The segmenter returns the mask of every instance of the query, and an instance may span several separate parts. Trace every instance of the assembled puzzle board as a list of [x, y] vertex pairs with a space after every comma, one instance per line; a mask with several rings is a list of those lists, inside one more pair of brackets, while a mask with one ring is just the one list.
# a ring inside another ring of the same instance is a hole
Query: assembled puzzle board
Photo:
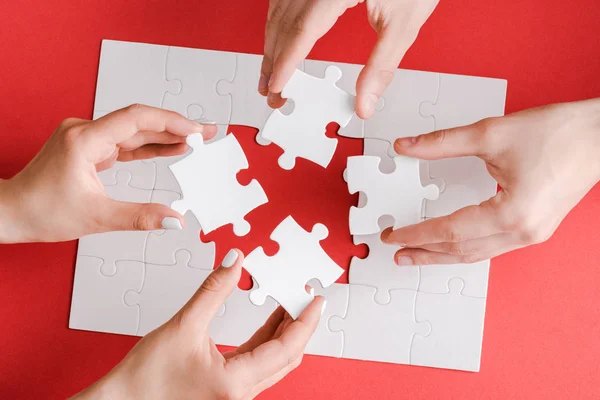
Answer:
[[[369, 256], [351, 260], [348, 284], [315, 285], [314, 293], [325, 296], [328, 303], [319, 325], [305, 352], [310, 354], [475, 371], [479, 370], [487, 289], [489, 260], [470, 265], [396, 266], [392, 258], [397, 248], [380, 242], [378, 231], [389, 226], [445, 215], [467, 205], [477, 204], [494, 195], [497, 186], [480, 159], [467, 157], [427, 162], [394, 157], [391, 144], [394, 139], [462, 125], [504, 113], [506, 84], [504, 80], [398, 69], [373, 118], [367, 121], [340, 111], [340, 135], [364, 141], [364, 157], [349, 157], [347, 178], [351, 191], [361, 191], [358, 208], [353, 208], [354, 222], [349, 219], [355, 242], [369, 245]], [[262, 144], [280, 145], [285, 151], [279, 165], [293, 169], [295, 157], [305, 157], [320, 165], [328, 162], [323, 153], [306, 155], [296, 144], [283, 144], [271, 127], [281, 123], [256, 90], [262, 56], [255, 55], [103, 40], [102, 46], [94, 112], [95, 119], [129, 104], [140, 103], [172, 110], [194, 120], [217, 122], [219, 133], [212, 143], [239, 153], [233, 135], [226, 135], [229, 125], [247, 125], [259, 129], [257, 140]], [[79, 240], [69, 328], [142, 336], [164, 323], [187, 301], [211, 271], [215, 260], [215, 243], [200, 242], [201, 218], [187, 211], [185, 229], [147, 232], [113, 232], [91, 235]], [[170, 169], [187, 155], [118, 164], [99, 174], [109, 196], [122, 201], [153, 202], [169, 205], [182, 200], [182, 189]], [[235, 289], [210, 326], [215, 343], [236, 346], [248, 339], [278, 305], [276, 301], [265, 293], [260, 283], [250, 290]], [[353, 96], [360, 65], [304, 60], [297, 74], [327, 79], [334, 73], [338, 88]], [[318, 241], [327, 235], [327, 228], [316, 220], [312, 233], [299, 230], [290, 216], [273, 233], [272, 238], [285, 244], [292, 234], [306, 238], [307, 245], [319, 251]], [[414, 186], [422, 194], [390, 192], [382, 193], [368, 185], [367, 170], [377, 179], [390, 179], [405, 188]], [[388, 193], [405, 212], [392, 217], [375, 218], [388, 213], [365, 211]], [[329, 269], [328, 279], [339, 275], [324, 252], [314, 259]], [[242, 212], [236, 215], [236, 235], [248, 233]], [[248, 167], [242, 150], [231, 167], [236, 170]], [[265, 202], [258, 187], [253, 186], [253, 208]], [[267, 261], [258, 253], [249, 259], [256, 269]], [[351, 97], [335, 94], [342, 102]]]

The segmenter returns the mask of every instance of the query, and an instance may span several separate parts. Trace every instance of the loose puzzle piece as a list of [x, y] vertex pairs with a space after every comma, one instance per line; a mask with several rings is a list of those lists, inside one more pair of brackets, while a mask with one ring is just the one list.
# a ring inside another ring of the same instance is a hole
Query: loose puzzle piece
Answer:
[[183, 199], [173, 202], [172, 208], [183, 215], [188, 209], [192, 211], [198, 220], [204, 232], [208, 233], [215, 229], [232, 222], [235, 235], [242, 236], [250, 232], [250, 225], [244, 218], [246, 214], [268, 201], [265, 193], [258, 181], [253, 180], [246, 186], [240, 185], [236, 178], [236, 174], [242, 169], [248, 168], [248, 163], [245, 155], [239, 143], [233, 134], [229, 134], [224, 138], [210, 144], [204, 144], [201, 134], [194, 134], [187, 137], [187, 143], [194, 151], [187, 157], [169, 166], [180, 185], [183, 191]]
[[139, 319], [139, 308], [127, 306], [124, 301], [124, 295], [127, 290], [138, 290], [142, 286], [144, 271], [144, 266], [142, 262], [128, 261], [121, 261], [114, 275], [109, 277], [101, 273], [101, 269], [104, 262], [102, 258], [78, 255], [76, 265], [69, 325], [70, 329], [77, 329], [94, 331], [135, 335], [137, 331]]
[[419, 335], [427, 336], [431, 329], [427, 322], [415, 322], [415, 303], [416, 291], [408, 290], [391, 290], [391, 302], [386, 305], [377, 304], [374, 299], [376, 288], [368, 286], [350, 284], [348, 311], [344, 316], [335, 316], [330, 319], [329, 326], [332, 331], [343, 331], [344, 339], [343, 357], [364, 360], [371, 360], [395, 363], [410, 364], [412, 338]]
[[326, 297], [326, 306], [318, 325], [315, 331], [311, 337], [305, 349], [305, 353], [309, 354], [336, 357], [342, 357], [344, 341], [344, 337], [342, 332], [332, 332], [329, 328], [329, 321], [333, 316], [346, 315], [348, 307], [349, 289], [350, 285], [334, 283], [328, 287], [324, 288], [319, 285], [312, 285], [314, 295]]
[[249, 298], [250, 291], [246, 290], [242, 290], [236, 287], [224, 304], [224, 309], [221, 315], [213, 318], [210, 327], [211, 338], [217, 343], [224, 345], [234, 346], [238, 346], [247, 341], [266, 321], [271, 314], [277, 308], [277, 303], [271, 299], [267, 299], [263, 305], [259, 306], [252, 303]]
[[472, 156], [470, 157], [463, 157], [429, 161], [429, 174], [432, 179], [443, 179], [445, 183], [444, 187], [440, 194], [439, 198], [434, 201], [425, 201], [425, 216], [430, 218], [448, 215], [461, 208], [471, 205], [477, 205], [486, 200], [492, 197], [496, 194], [497, 185], [495, 181], [488, 172], [484, 160]]
[[312, 279], [318, 279], [323, 287], [327, 287], [336, 281], [342, 274], [344, 270], [334, 263], [318, 243], [329, 235], [327, 228], [321, 224], [315, 224], [311, 232], [306, 231], [296, 223], [292, 217], [288, 216], [275, 229], [269, 237], [280, 245], [278, 253], [271, 257], [265, 255], [262, 247], [258, 247], [247, 256], [244, 263], [244, 267], [252, 276], [260, 287], [251, 292], [250, 299], [256, 305], [264, 304], [266, 296], [270, 296], [280, 304], [295, 320], [309, 303], [313, 300], [314, 296], [306, 292], [305, 285]]
[[227, 96], [220, 96], [217, 92], [217, 82], [223, 79], [231, 81], [234, 77], [236, 65], [236, 57], [235, 53], [177, 47], [169, 47], [166, 65], [166, 78], [170, 81], [180, 81], [181, 91], [177, 94], [166, 93], [161, 107], [175, 111], [191, 119], [196, 119], [200, 118], [220, 124], [229, 124], [231, 112], [231, 99]]
[[[93, 256], [102, 258], [104, 262], [101, 268], [102, 273], [106, 276], [111, 276], [115, 274], [117, 270], [115, 262], [118, 260], [129, 260], [142, 261], [148, 232], [140, 231], [114, 231], [89, 235], [84, 237], [79, 240], [78, 251], [78, 255]], [[115, 200], [142, 203], [148, 203], [151, 199], [152, 190], [138, 189], [130, 186], [131, 177], [131, 173], [125, 170], [121, 170], [116, 173], [118, 184], [110, 186], [105, 186], [105, 191], [110, 198]]]
[[395, 218], [394, 229], [404, 226], [421, 222], [423, 199], [436, 199], [440, 190], [433, 184], [423, 187], [420, 182], [419, 171], [419, 160], [402, 156], [394, 157], [396, 168], [394, 172], [389, 174], [382, 173], [379, 169], [380, 158], [371, 156], [354, 156], [347, 159], [347, 180], [350, 194], [362, 191], [367, 195], [367, 204], [362, 208], [350, 207], [350, 233], [364, 235], [379, 232], [378, 218], [387, 214]]
[[[336, 84], [340, 89], [356, 97], [356, 81], [363, 67], [363, 65], [333, 62], [327, 62], [315, 60], [305, 60], [305, 72], [311, 75], [319, 77], [324, 76], [326, 69], [330, 66], [334, 66], [342, 71], [342, 76]], [[364, 127], [365, 121], [360, 118], [354, 113], [347, 125], [339, 129], [338, 134], [342, 136], [354, 138], [364, 138]], [[383, 98], [381, 98], [375, 110], [383, 110], [384, 103]]]
[[101, 182], [106, 186], [117, 185], [117, 175], [120, 170], [128, 171], [131, 178], [128, 184], [132, 187], [141, 189], [152, 190], [154, 187], [156, 173], [154, 164], [141, 161], [142, 160], [134, 160], [136, 161], [124, 162], [117, 162], [109, 169], [102, 171], [97, 174]]
[[435, 73], [397, 69], [394, 78], [383, 94], [384, 102], [383, 108], [373, 115], [371, 119], [365, 121], [365, 138], [377, 138], [391, 142], [400, 137], [414, 136], [434, 131], [434, 122], [429, 118], [424, 118], [419, 112], [420, 104], [426, 101], [435, 101], [438, 95], [439, 83], [439, 74]]
[[200, 240], [201, 226], [191, 212], [185, 213], [185, 225], [182, 230], [166, 230], [155, 232], [151, 232], [148, 236], [147, 244], [145, 250], [145, 261], [148, 263], [162, 265], [171, 265], [176, 263], [175, 255], [180, 250], [187, 250], [191, 256], [189, 263], [190, 267], [204, 269], [212, 270], [214, 265], [215, 257], [215, 246], [214, 242], [205, 243]]
[[337, 139], [328, 138], [325, 134], [327, 125], [331, 122], [336, 122], [342, 127], [347, 125], [354, 112], [354, 96], [347, 93], [337, 87], [336, 83], [341, 77], [341, 72], [339, 68], [330, 65], [325, 72], [325, 78], [321, 79], [307, 74], [297, 69], [281, 93], [284, 98], [290, 98], [294, 100], [294, 109], [290, 115], [284, 115], [278, 110], [274, 110], [266, 122], [262, 133], [262, 137], [278, 145], [284, 150], [284, 154], [279, 158], [279, 165], [284, 169], [290, 169], [294, 167], [296, 157], [302, 157], [324, 167], [328, 165], [332, 158], [337, 145]]
[[[407, 266], [399, 267], [394, 260], [394, 255], [400, 248], [399, 246], [389, 245], [381, 241], [380, 233], [376, 233], [369, 235], [354, 235], [353, 240], [355, 244], [367, 244], [369, 248], [369, 252], [367, 257], [363, 259], [357, 257], [353, 257], [350, 264], [349, 277], [349, 283], [365, 285], [375, 287], [377, 291], [374, 298], [378, 304], [388, 304], [391, 298], [390, 293], [392, 289], [407, 289], [416, 291], [419, 286], [419, 266]], [[393, 225], [393, 219], [382, 217], [379, 225], [382, 230]]]
[[176, 81], [167, 81], [165, 69], [167, 58], [168, 47], [155, 45], [103, 40], [102, 45], [94, 109], [99, 111], [110, 112], [137, 103], [145, 104], [150, 106], [161, 107], [165, 93], [178, 94], [181, 90], [181, 84]]
[[[392, 173], [395, 169], [394, 157], [398, 156], [390, 142], [380, 139], [365, 138], [363, 141], [363, 155], [379, 157], [381, 160], [379, 166], [379, 168], [382, 173]], [[443, 179], [439, 178], [430, 178], [429, 171], [429, 160], [419, 160], [419, 173], [422, 185], [425, 186], [431, 184], [437, 185], [440, 191], [443, 191], [445, 183]], [[366, 197], [364, 193], [360, 191], [358, 207], [362, 207], [367, 202]], [[422, 216], [425, 217], [425, 207], [423, 207]]]
[[415, 336], [411, 351], [411, 364], [416, 365], [475, 371], [479, 371], [486, 299], [461, 295], [462, 283], [461, 279], [453, 279], [449, 281], [450, 293], [446, 294], [434, 294], [418, 292], [416, 303], [416, 321], [428, 321], [431, 325], [431, 333], [427, 338]]
[[[175, 265], [158, 265], [146, 263], [146, 269], [142, 286], [140, 290], [130, 290], [125, 293], [125, 304], [132, 306], [138, 305], [140, 309], [140, 320], [137, 335], [142, 336], [162, 325], [170, 319], [177, 311], [181, 309], [197, 290], [212, 271], [189, 267], [190, 253], [184, 250], [179, 250], [175, 256], [177, 261]], [[121, 260], [116, 264], [121, 267]]]
[[420, 274], [419, 291], [430, 293], [450, 293], [449, 281], [453, 279], [459, 279], [464, 286], [461, 293], [466, 296], [483, 298], [487, 297], [488, 280], [489, 272], [490, 260], [485, 260], [476, 263], [468, 264], [438, 265], [429, 265], [419, 266]]

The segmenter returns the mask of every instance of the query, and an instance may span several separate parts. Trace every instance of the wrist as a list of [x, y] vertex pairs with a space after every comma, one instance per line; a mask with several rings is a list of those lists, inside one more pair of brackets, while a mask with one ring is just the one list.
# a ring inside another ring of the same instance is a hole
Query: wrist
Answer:
[[19, 218], [20, 210], [18, 195], [18, 190], [14, 181], [13, 179], [4, 180], [0, 180], [0, 244], [26, 242], [26, 237], [23, 227], [24, 223], [22, 218]]

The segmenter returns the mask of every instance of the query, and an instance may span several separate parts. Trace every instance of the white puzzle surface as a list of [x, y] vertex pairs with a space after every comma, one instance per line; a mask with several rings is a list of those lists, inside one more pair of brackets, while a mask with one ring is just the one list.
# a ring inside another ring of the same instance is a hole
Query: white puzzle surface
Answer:
[[[497, 186], [480, 160], [468, 157], [428, 162], [395, 157], [393, 139], [471, 123], [483, 118], [504, 114], [506, 80], [397, 69], [371, 120], [363, 121], [353, 113], [355, 83], [362, 66], [306, 59], [284, 90], [291, 111], [273, 112], [256, 90], [262, 56], [255, 55], [103, 40], [94, 110], [94, 119], [135, 102], [174, 110], [193, 120], [217, 122], [219, 133], [209, 144], [191, 140], [192, 148], [186, 155], [118, 164], [98, 175], [110, 197], [121, 201], [156, 202], [187, 212], [182, 231], [114, 232], [80, 238], [69, 323], [70, 328], [142, 336], [171, 318], [206, 278], [215, 263], [215, 244], [201, 242], [199, 234], [231, 222], [239, 235], [249, 230], [244, 214], [268, 200], [257, 182], [242, 187], [235, 178], [237, 171], [248, 167], [245, 155], [233, 135], [226, 135], [229, 123], [257, 127], [261, 144], [272, 142], [285, 150], [279, 164], [291, 169], [299, 156], [326, 167], [336, 149], [336, 139], [325, 137], [325, 126], [330, 122], [340, 123], [339, 135], [364, 140], [364, 157], [350, 159], [347, 175], [351, 190], [361, 190], [360, 207], [353, 211], [354, 243], [368, 245], [368, 256], [351, 260], [348, 284], [334, 283], [341, 271], [318, 244], [327, 234], [327, 227], [317, 223], [309, 233], [289, 217], [271, 235], [280, 245], [279, 252], [269, 258], [259, 248], [249, 255], [245, 266], [253, 274], [254, 286], [251, 290], [235, 289], [211, 324], [211, 334], [216, 343], [237, 346], [249, 338], [277, 306], [275, 298], [296, 316], [312, 298], [303, 285], [312, 285], [314, 293], [328, 300], [321, 320], [305, 351], [309, 354], [475, 371], [479, 369], [490, 260], [473, 264], [397, 267], [392, 260], [398, 248], [381, 243], [379, 231], [389, 226], [420, 222], [421, 218], [446, 215], [466, 205], [477, 204], [494, 195]], [[246, 202], [229, 204], [214, 215], [203, 215], [206, 198], [194, 203], [200, 194], [196, 190], [245, 198]], [[206, 159], [214, 178], [194, 174], [207, 182], [190, 186], [191, 177], [175, 177], [186, 163], [200, 169]], [[389, 179], [385, 190], [371, 183]], [[311, 147], [293, 142], [300, 137]]]

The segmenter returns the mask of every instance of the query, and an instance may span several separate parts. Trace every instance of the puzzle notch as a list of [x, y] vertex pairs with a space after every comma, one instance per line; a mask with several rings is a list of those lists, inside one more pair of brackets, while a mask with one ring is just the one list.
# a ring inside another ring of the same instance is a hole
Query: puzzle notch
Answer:
[[374, 299], [376, 288], [368, 286], [351, 284], [350, 289], [348, 309], [344, 317], [333, 316], [329, 321], [329, 329], [334, 332], [341, 331], [344, 335], [344, 342], [343, 357], [364, 360], [370, 360], [396, 363], [409, 364], [412, 340], [416, 335], [427, 336], [431, 331], [431, 327], [428, 322], [417, 322], [415, 318], [415, 303], [416, 291], [399, 289], [391, 291], [391, 302], [385, 305], [378, 304]]

